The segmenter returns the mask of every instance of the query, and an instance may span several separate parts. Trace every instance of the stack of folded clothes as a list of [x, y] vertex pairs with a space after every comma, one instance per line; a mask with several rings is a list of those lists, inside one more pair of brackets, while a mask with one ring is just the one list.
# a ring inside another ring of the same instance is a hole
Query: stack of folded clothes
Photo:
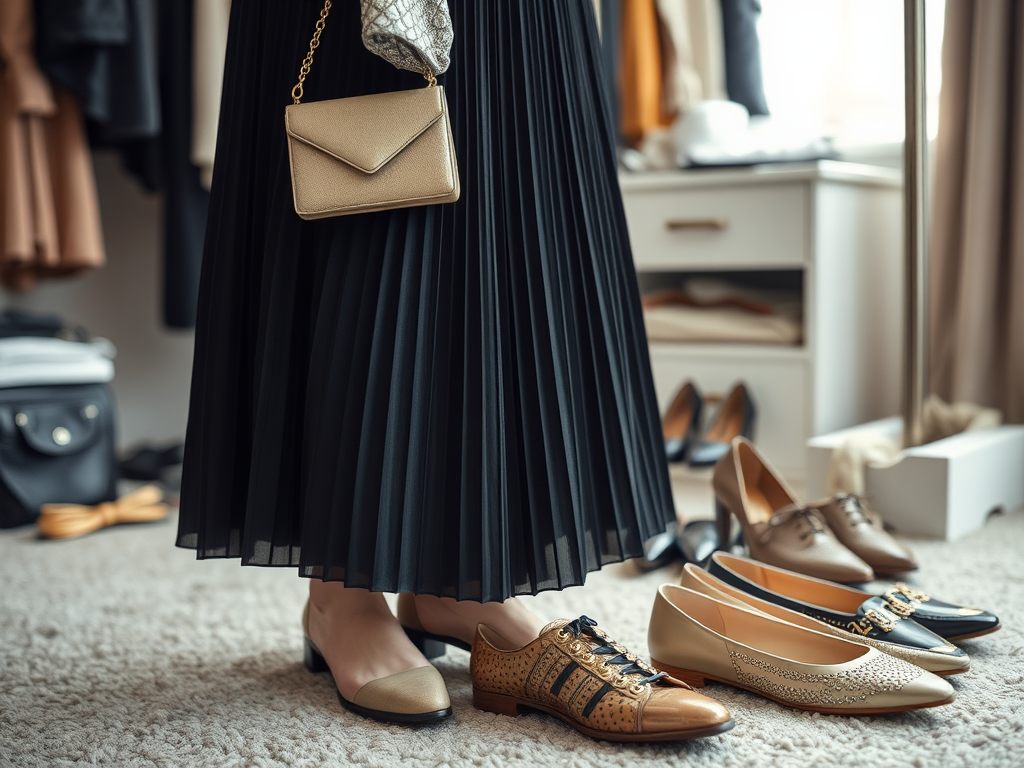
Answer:
[[0, 388], [28, 386], [97, 383], [109, 383], [114, 377], [113, 359], [116, 351], [112, 343], [105, 339], [93, 339], [83, 327], [70, 325], [57, 315], [39, 315], [12, 309], [0, 311]]
[[116, 352], [113, 346], [107, 339], [99, 339], [89, 342], [69, 341], [57, 338], [23, 337], [6, 338], [0, 337], [0, 388], [53, 384], [108, 383], [114, 378], [113, 358]]
[[643, 296], [643, 309], [648, 339], [658, 341], [731, 343], [754, 343], [795, 345], [801, 343], [803, 338], [802, 307], [798, 291], [755, 290], [708, 278], [691, 278], [679, 289], [664, 289]]

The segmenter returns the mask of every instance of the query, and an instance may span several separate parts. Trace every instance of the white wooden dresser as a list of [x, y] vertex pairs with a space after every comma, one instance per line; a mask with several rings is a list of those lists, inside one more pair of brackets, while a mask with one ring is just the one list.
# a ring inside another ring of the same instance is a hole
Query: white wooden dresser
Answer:
[[693, 379], [704, 392], [723, 393], [739, 379], [748, 383], [759, 411], [754, 441], [786, 475], [798, 481], [805, 477], [807, 438], [897, 412], [902, 339], [901, 174], [893, 169], [829, 161], [815, 163], [772, 165], [741, 169], [657, 172], [621, 175], [621, 184], [640, 287], [643, 293], [665, 285], [681, 273], [694, 275], [746, 273], [747, 281], [778, 277], [801, 289], [804, 309], [804, 343], [800, 346], [651, 342], [651, 356], [655, 383], [662, 412], [684, 380]]

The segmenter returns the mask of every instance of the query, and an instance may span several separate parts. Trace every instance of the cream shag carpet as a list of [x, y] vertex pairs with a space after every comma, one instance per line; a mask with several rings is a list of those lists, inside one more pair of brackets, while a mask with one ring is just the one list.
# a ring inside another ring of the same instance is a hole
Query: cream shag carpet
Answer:
[[[693, 768], [849, 766], [935, 768], [1024, 765], [1024, 512], [993, 517], [983, 530], [957, 543], [911, 542], [923, 565], [912, 583], [947, 599], [991, 608], [1005, 624], [999, 633], [964, 644], [974, 660], [971, 672], [951, 679], [960, 696], [952, 706], [901, 715], [851, 718], [802, 713], [721, 685], [705, 689], [731, 707], [738, 726], [723, 736], [677, 744], [623, 746], [593, 741], [538, 713], [509, 719], [473, 709], [467, 653], [453, 651], [438, 664], [451, 691], [455, 714], [446, 724], [416, 730], [375, 724], [340, 710], [329, 677], [309, 675], [302, 666], [299, 620], [305, 584], [290, 571], [239, 567], [236, 561], [195, 562], [192, 553], [173, 548], [174, 523], [112, 529], [70, 542], [40, 542], [25, 530], [0, 533], [0, 765], [13, 767], [87, 765], [134, 766], [575, 766], [687, 766]], [[620, 641], [645, 654], [647, 621], [656, 585], [677, 575], [672, 568], [640, 577], [628, 563], [592, 575], [586, 587], [538, 596], [534, 607], [549, 618], [590, 614]]]

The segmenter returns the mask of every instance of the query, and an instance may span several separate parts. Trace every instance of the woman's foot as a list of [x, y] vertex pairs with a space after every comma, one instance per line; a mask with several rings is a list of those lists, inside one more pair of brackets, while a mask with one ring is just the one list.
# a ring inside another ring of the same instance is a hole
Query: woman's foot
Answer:
[[513, 597], [503, 602], [480, 603], [471, 601], [457, 601], [452, 598], [441, 598], [429, 595], [416, 595], [415, 600], [416, 613], [423, 628], [428, 633], [456, 638], [471, 646], [475, 637], [478, 624], [484, 624], [504, 639], [510, 649], [517, 649], [527, 645], [537, 638], [545, 622], [529, 610], [523, 602]]
[[382, 594], [354, 588], [345, 588], [342, 583], [311, 580], [307, 630], [309, 639], [327, 662], [341, 696], [349, 702], [355, 701], [357, 692], [366, 684], [395, 674], [431, 665], [409, 639], [388, 606]]

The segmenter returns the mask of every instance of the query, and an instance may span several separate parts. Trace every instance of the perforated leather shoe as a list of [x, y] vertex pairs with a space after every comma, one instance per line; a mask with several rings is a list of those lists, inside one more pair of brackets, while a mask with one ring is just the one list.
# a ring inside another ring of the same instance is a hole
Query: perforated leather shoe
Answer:
[[788, 706], [822, 713], [855, 715], [888, 713], [945, 705], [955, 700], [955, 690], [943, 679], [912, 664], [871, 648], [809, 629], [675, 585], [667, 584], [660, 586], [650, 620], [649, 641], [654, 666], [699, 688], [710, 680], [748, 690]]
[[575, 620], [556, 620], [545, 627], [536, 640], [523, 648], [505, 649], [502, 639], [487, 627], [479, 625], [470, 660], [475, 706], [481, 710], [515, 716], [531, 709], [557, 717], [591, 738], [623, 742], [672, 741], [721, 734], [735, 725], [726, 706], [693, 690], [690, 686], [654, 669], [608, 637], [593, 620], [583, 616]]
[[[875, 637], [869, 637], [815, 617], [811, 612], [805, 613], [764, 600], [724, 582], [715, 576], [691, 564], [686, 564], [680, 579], [680, 586], [708, 595], [724, 602], [756, 610], [782, 620], [812, 630], [842, 637], [853, 642], [869, 646], [909, 662], [937, 675], [948, 675], [966, 672], [970, 666], [970, 659], [967, 654], [941, 639], [926, 632], [917, 632], [913, 637], [917, 644], [894, 642], [886, 639], [885, 633], [877, 632]], [[901, 632], [896, 638], [902, 639], [907, 636]]]

